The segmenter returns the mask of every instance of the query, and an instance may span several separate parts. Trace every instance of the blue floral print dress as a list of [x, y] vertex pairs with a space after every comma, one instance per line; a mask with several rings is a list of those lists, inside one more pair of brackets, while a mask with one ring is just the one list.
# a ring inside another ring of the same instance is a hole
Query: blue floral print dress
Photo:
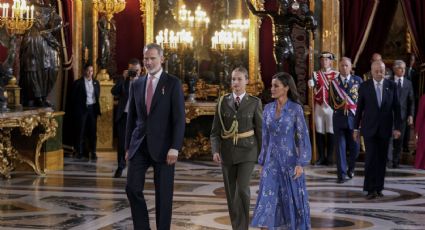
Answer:
[[263, 166], [261, 176], [257, 201], [252, 222], [252, 227], [265, 227], [269, 229], [305, 230], [311, 228], [310, 221], [310, 212], [308, 200], [308, 194], [306, 189], [305, 174], [294, 180], [294, 170], [297, 165], [304, 166], [309, 164], [311, 157], [311, 147], [308, 130], [304, 117], [302, 106], [290, 100], [288, 100], [282, 109], [280, 117], [275, 117], [277, 102], [273, 102], [266, 105], [263, 112], [262, 139], [262, 146], [259, 158], [259, 164]]

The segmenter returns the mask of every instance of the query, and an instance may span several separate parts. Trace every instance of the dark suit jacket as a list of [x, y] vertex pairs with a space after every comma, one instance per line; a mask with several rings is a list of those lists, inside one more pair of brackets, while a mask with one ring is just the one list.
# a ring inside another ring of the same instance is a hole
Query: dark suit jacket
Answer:
[[[415, 106], [413, 86], [411, 81], [405, 77], [404, 76], [402, 88], [401, 92], [399, 92], [399, 97], [401, 113], [401, 119], [402, 121], [406, 121], [408, 116], [414, 116]], [[393, 78], [392, 76], [391, 80], [395, 80], [394, 76]], [[397, 87], [397, 82], [395, 82], [395, 83]]]
[[128, 100], [129, 94], [129, 89], [130, 79], [128, 78], [125, 79], [122, 77], [117, 80], [116, 84], [112, 87], [111, 92], [113, 96], [118, 97], [119, 100], [118, 103], [115, 116], [115, 120], [116, 122], [120, 120], [124, 114], [125, 108]]
[[359, 97], [355, 119], [354, 128], [357, 129], [361, 126], [361, 132], [364, 137], [372, 137], [377, 135], [383, 138], [390, 138], [392, 134], [393, 126], [395, 130], [400, 130], [401, 121], [400, 116], [400, 106], [397, 94], [397, 88], [394, 82], [386, 79], [383, 80], [382, 97], [381, 107], [378, 106], [374, 83], [372, 79], [371, 79], [361, 83], [359, 90]]
[[[72, 95], [73, 107], [74, 116], [78, 116], [83, 113], [87, 111], [87, 105], [86, 103], [87, 97], [85, 84], [84, 77], [81, 77], [74, 82], [73, 85]], [[99, 101], [100, 89], [100, 85], [98, 81], [94, 79], [92, 80], [95, 97], [94, 111], [96, 115], [101, 115]]]
[[185, 108], [184, 99], [181, 82], [178, 78], [163, 72], [160, 78], [152, 99], [151, 108], [149, 115], [147, 113], [145, 101], [145, 92], [147, 81], [147, 76], [141, 77], [131, 84], [129, 100], [129, 108], [127, 120], [126, 145], [126, 150], [128, 150], [128, 156], [130, 160], [139, 149], [145, 137], [147, 140], [147, 145], [149, 153], [153, 160], [157, 162], [165, 162], [169, 148], [180, 150], [183, 144], [185, 125]]

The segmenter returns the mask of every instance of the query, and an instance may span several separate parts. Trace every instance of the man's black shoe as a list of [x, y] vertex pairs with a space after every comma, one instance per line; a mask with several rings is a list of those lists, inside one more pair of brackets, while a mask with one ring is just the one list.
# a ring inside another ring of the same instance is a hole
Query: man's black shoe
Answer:
[[114, 174], [114, 178], [120, 178], [122, 175], [122, 171], [124, 171], [120, 168], [117, 168]]
[[378, 191], [377, 193], [377, 197], [381, 198], [385, 196], [383, 194], [382, 191]]
[[343, 178], [338, 178], [337, 181], [338, 184], [341, 184], [347, 181], [347, 179]]
[[327, 165], [327, 161], [323, 159], [318, 159], [315, 163], [315, 165]]
[[348, 178], [352, 179], [354, 176], [354, 171], [352, 170], [348, 170], [347, 174]]
[[92, 161], [96, 162], [98, 158], [96, 153], [92, 153], [91, 157], [91, 161]]
[[367, 196], [366, 194], [366, 199], [371, 200], [377, 198], [378, 196], [377, 192], [368, 192]]

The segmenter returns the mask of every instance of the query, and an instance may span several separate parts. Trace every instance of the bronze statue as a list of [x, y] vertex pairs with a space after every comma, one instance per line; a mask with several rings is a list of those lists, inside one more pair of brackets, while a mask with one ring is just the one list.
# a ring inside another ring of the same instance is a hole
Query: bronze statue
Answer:
[[53, 34], [56, 31], [62, 28], [63, 26], [61, 17], [57, 14], [56, 9], [48, 4], [44, 4], [40, 3], [34, 3], [35, 7], [35, 20], [32, 28], [27, 31], [22, 41], [20, 51], [20, 70], [21, 68], [19, 83], [22, 89], [22, 98], [24, 106], [35, 106], [39, 107], [48, 106], [52, 106], [46, 98], [54, 86], [58, 73], [60, 63], [59, 58], [59, 49], [62, 47]]
[[105, 15], [102, 15], [98, 21], [97, 23], [99, 31], [100, 43], [100, 55], [98, 59], [98, 63], [101, 69], [107, 69], [107, 66], [109, 62], [111, 54], [110, 35], [112, 31], [115, 31], [115, 24], [110, 21], [108, 21]]
[[[272, 20], [274, 35], [274, 52], [275, 60], [278, 66], [278, 71], [285, 71], [283, 69], [285, 61], [287, 61], [292, 75], [295, 76], [295, 56], [293, 44], [291, 36], [293, 26], [296, 24], [309, 30], [313, 33], [313, 39], [314, 37], [314, 33], [317, 27], [317, 22], [314, 18], [306, 3], [300, 3], [296, 2], [290, 3], [289, 0], [278, 0], [278, 11], [258, 10], [254, 7], [250, 0], [245, 0], [249, 10], [255, 15], [261, 17], [268, 17]], [[302, 11], [300, 15], [297, 14], [298, 9]]]

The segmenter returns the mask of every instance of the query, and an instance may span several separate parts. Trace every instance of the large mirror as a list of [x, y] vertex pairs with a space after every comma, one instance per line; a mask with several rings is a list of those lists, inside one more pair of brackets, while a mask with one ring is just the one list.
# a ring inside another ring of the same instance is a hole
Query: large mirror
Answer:
[[[145, 32], [146, 43], [155, 42], [159, 44], [164, 48], [166, 60], [163, 67], [169, 72], [179, 77], [184, 84], [185, 94], [191, 99], [205, 101], [212, 100], [225, 93], [230, 92], [230, 75], [233, 68], [241, 65], [247, 68], [249, 72], [249, 82], [248, 91], [257, 96], [264, 88], [260, 74], [258, 58], [258, 33], [259, 23], [258, 18], [249, 13], [244, 0], [218, 0], [214, 1], [206, 0], [151, 0], [145, 1], [141, 0], [142, 10], [144, 14]], [[254, 0], [254, 4], [259, 8], [263, 8], [259, 0]]]

